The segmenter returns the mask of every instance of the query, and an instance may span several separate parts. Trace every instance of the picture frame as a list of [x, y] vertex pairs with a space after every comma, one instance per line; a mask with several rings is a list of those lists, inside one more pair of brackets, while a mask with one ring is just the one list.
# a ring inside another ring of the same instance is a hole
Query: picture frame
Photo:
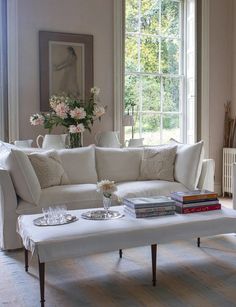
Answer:
[[78, 96], [82, 99], [88, 99], [90, 93], [90, 89], [94, 86], [93, 63], [93, 35], [67, 33], [44, 31], [39, 31], [39, 61], [40, 83], [40, 111], [48, 111], [50, 108], [49, 99], [52, 94], [64, 93], [68, 95]]

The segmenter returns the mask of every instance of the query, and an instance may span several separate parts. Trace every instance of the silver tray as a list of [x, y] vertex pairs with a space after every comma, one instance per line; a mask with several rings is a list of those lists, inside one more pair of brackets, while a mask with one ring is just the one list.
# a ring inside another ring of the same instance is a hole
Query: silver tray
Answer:
[[67, 214], [66, 217], [66, 221], [64, 223], [48, 224], [44, 218], [43, 216], [38, 218], [34, 220], [33, 219], [33, 224], [37, 226], [54, 226], [63, 225], [67, 224], [72, 223], [78, 220], [79, 219], [75, 216], [73, 216], [69, 214]]
[[105, 220], [116, 219], [120, 218], [124, 216], [123, 214], [117, 211], [110, 210], [108, 211], [108, 215], [106, 215], [106, 211], [104, 210], [91, 210], [93, 211], [88, 211], [81, 214], [81, 217], [85, 219], [92, 220]]

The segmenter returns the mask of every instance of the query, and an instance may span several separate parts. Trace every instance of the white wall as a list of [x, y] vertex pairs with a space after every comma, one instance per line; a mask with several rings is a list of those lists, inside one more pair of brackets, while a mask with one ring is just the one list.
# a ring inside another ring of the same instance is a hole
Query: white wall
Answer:
[[233, 55], [232, 51], [233, 45], [232, 41], [233, 35], [233, 0], [210, 0], [209, 40], [209, 106], [210, 110], [209, 119], [209, 157], [214, 159], [216, 163], [215, 183], [217, 192], [220, 192], [222, 175], [222, 153], [223, 145], [224, 123], [224, 105], [228, 100], [232, 100], [232, 84]]
[[18, 0], [18, 20], [19, 42], [19, 106], [20, 128], [20, 138], [34, 138], [40, 133], [47, 133], [42, 128], [30, 126], [29, 119], [31, 114], [39, 111], [39, 64], [38, 41], [38, 31], [40, 30], [84, 34], [92, 34], [94, 37], [94, 84], [102, 89], [100, 97], [102, 103], [108, 106], [108, 112], [103, 118], [101, 123], [95, 123], [92, 135], [86, 132], [85, 139], [85, 144], [94, 142], [93, 135], [96, 130], [113, 130], [113, 0], [107, 0]]

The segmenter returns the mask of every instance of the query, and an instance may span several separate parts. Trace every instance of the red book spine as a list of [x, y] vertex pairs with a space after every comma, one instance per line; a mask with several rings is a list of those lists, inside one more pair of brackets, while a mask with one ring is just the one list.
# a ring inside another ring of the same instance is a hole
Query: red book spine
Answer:
[[191, 213], [201, 212], [208, 211], [217, 210], [221, 209], [221, 204], [216, 204], [218, 205], [202, 206], [190, 208], [182, 208], [182, 214], [186, 214]]

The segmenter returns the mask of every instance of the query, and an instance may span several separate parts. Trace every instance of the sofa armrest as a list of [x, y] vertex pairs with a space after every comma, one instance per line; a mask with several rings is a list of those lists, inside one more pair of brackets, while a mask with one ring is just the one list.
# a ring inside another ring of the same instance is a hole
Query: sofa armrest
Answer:
[[210, 191], [214, 191], [214, 183], [215, 165], [215, 161], [212, 159], [205, 159], [202, 164], [202, 168], [197, 188], [201, 189], [205, 189]]
[[20, 239], [16, 232], [17, 212], [16, 214], [17, 202], [17, 198], [13, 184], [10, 175], [7, 170], [0, 168], [0, 247], [5, 250], [10, 249], [14, 249], [18, 248], [22, 246]]

